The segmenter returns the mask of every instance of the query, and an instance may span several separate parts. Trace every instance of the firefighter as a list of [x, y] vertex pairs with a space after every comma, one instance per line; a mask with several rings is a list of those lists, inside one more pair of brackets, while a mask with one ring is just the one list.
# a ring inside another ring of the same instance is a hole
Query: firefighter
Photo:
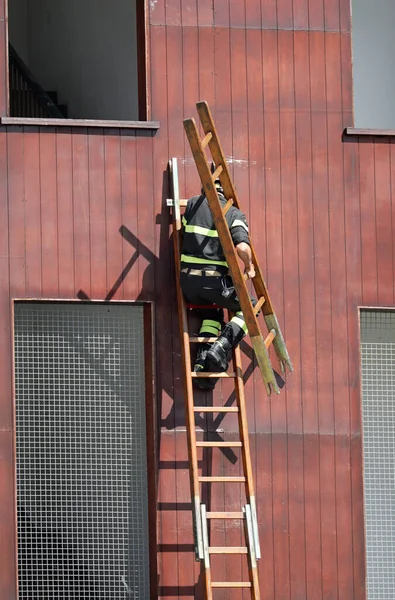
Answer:
[[[222, 308], [201, 309], [202, 322], [198, 336], [218, 337], [214, 344], [204, 343], [199, 345], [194, 371], [222, 372], [227, 370], [231, 349], [238, 345], [247, 332], [247, 328], [228, 268], [215, 226], [207, 198], [203, 194], [192, 197], [188, 202], [182, 221], [181, 286], [187, 302], [197, 305], [209, 305], [214, 304]], [[255, 275], [250, 245], [247, 220], [243, 212], [232, 206], [227, 212], [225, 216], [237, 254], [244, 264], [246, 273], [251, 280]], [[205, 390], [213, 389], [218, 379], [214, 378], [194, 378], [194, 384]], [[226, 201], [219, 179], [214, 182], [221, 204], [225, 205]], [[230, 309], [235, 315], [225, 326], [223, 308]], [[252, 298], [254, 305], [256, 300]]]

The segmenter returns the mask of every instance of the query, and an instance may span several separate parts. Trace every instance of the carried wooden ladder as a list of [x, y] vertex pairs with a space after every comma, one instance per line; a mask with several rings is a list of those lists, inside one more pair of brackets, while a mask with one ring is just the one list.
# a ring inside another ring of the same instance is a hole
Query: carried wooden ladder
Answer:
[[[184, 119], [184, 127], [200, 177], [203, 189], [209, 203], [213, 218], [240, 304], [259, 367], [268, 393], [272, 391], [280, 392], [270, 360], [267, 348], [267, 341], [272, 342], [283, 372], [288, 365], [289, 371], [293, 370], [291, 362], [277, 318], [274, 312], [268, 292], [256, 255], [253, 245], [251, 243], [252, 258], [256, 275], [252, 281], [258, 300], [257, 304], [253, 307], [246, 285], [246, 278], [241, 271], [235, 248], [225, 217], [226, 212], [232, 205], [240, 209], [240, 204], [226, 162], [207, 102], [199, 102], [196, 106], [205, 136], [201, 139], [194, 119]], [[261, 331], [257, 318], [258, 311], [262, 311], [269, 333], [266, 343]], [[223, 209], [214, 182], [219, 178], [227, 203]], [[209, 148], [215, 167], [215, 172], [211, 174], [211, 169], [205, 153], [205, 147]]]

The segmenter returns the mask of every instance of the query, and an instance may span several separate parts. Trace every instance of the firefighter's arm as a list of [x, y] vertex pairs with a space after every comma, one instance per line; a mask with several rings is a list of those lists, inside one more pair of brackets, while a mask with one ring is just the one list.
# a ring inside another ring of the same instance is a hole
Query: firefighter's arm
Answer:
[[236, 245], [236, 250], [239, 257], [245, 265], [245, 271], [248, 276], [248, 278], [253, 279], [255, 276], [255, 269], [252, 260], [252, 256], [251, 249], [248, 243], [242, 242]]

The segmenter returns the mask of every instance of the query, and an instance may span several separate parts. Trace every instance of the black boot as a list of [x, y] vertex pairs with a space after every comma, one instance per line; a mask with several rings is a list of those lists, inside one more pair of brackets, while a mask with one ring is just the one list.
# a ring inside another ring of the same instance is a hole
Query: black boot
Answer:
[[[212, 344], [204, 343], [199, 346], [196, 359], [194, 366], [194, 372], [207, 371], [209, 370], [206, 365], [207, 361], [207, 354]], [[215, 385], [218, 380], [217, 378], [193, 378], [194, 385], [200, 389], [208, 391], [214, 389]]]
[[207, 366], [209, 371], [216, 372], [223, 372], [227, 371], [229, 363], [228, 355], [232, 347], [232, 346], [228, 339], [222, 334], [212, 345], [210, 349], [207, 352], [206, 360]]

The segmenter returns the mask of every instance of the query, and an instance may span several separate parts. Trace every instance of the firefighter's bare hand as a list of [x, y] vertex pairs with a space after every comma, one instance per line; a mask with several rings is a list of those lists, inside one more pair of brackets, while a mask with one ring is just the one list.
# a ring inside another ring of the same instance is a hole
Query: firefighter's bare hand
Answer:
[[249, 279], [253, 279], [256, 275], [254, 266], [252, 263], [248, 269], [246, 269], [246, 273]]

